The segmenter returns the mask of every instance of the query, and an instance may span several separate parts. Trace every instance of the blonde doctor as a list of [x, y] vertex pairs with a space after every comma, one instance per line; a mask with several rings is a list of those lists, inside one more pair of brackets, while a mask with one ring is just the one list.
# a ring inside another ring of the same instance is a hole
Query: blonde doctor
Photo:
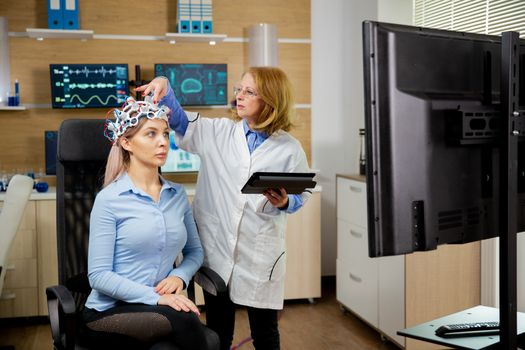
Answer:
[[217, 272], [228, 285], [229, 295], [214, 296], [205, 292], [206, 313], [207, 325], [219, 334], [222, 349], [229, 349], [233, 338], [236, 305], [247, 306], [252, 338], [256, 349], [280, 349], [280, 343], [276, 312], [283, 308], [284, 278], [286, 261], [285, 232], [287, 215], [298, 210], [312, 194], [308, 191], [298, 195], [288, 195], [283, 188], [276, 191], [269, 189], [263, 194], [242, 194], [241, 188], [253, 173], [258, 171], [285, 172], [309, 172], [305, 154], [299, 142], [287, 132], [292, 126], [291, 120], [294, 106], [290, 81], [281, 69], [269, 67], [252, 67], [242, 76], [242, 80], [234, 89], [235, 99], [232, 118], [205, 118], [196, 113], [186, 112], [180, 107], [166, 78], [160, 77], [137, 89], [145, 94], [154, 93], [154, 99], [168, 106], [172, 112], [169, 125], [175, 130], [179, 148], [200, 155], [201, 163], [193, 205], [194, 213], [205, 254], [204, 264]]

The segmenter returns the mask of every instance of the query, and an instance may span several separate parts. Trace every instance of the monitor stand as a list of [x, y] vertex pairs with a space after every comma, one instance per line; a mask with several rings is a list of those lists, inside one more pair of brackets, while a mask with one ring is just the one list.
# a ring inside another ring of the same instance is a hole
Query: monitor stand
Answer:
[[[500, 145], [500, 188], [499, 201], [500, 205], [499, 222], [500, 249], [499, 253], [500, 271], [499, 285], [500, 295], [500, 309], [480, 306], [469, 309], [409, 328], [399, 331], [398, 334], [408, 337], [449, 346], [460, 349], [498, 349], [513, 350], [518, 348], [518, 335], [525, 331], [524, 314], [517, 312], [517, 251], [516, 247], [517, 239], [517, 192], [518, 136], [525, 135], [525, 122], [520, 119], [525, 119], [525, 111], [518, 111], [519, 101], [519, 70], [519, 51], [520, 45], [519, 32], [503, 32], [501, 38], [501, 115], [500, 132], [501, 136]], [[500, 321], [500, 333], [496, 336], [476, 336], [457, 338], [445, 338], [437, 337], [434, 332], [437, 327], [445, 324]]]

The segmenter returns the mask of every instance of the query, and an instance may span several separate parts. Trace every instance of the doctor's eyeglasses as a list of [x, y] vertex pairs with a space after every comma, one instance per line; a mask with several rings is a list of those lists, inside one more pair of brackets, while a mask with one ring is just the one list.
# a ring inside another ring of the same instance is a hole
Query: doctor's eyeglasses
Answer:
[[239, 86], [235, 86], [233, 89], [234, 96], [236, 96], [240, 94], [245, 96], [248, 98], [253, 98], [258, 96], [258, 95], [253, 89], [249, 88], [247, 88], [243, 89], [243, 88]]

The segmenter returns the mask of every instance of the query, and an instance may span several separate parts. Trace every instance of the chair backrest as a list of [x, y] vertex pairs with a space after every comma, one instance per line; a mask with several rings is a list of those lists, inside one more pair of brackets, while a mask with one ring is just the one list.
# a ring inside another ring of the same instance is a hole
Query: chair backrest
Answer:
[[87, 276], [87, 260], [90, 213], [97, 193], [102, 187], [106, 162], [111, 146], [110, 142], [103, 136], [105, 120], [81, 119], [72, 119], [63, 121], [60, 127], [58, 135], [57, 154], [57, 228], [59, 279], [60, 284], [64, 285], [72, 292], [78, 311], [82, 310], [90, 288]]
[[10, 247], [22, 220], [26, 205], [33, 188], [33, 179], [27, 176], [21, 175], [15, 175], [10, 179], [0, 216], [0, 294], [2, 293], [4, 280], [6, 271], [6, 264]]

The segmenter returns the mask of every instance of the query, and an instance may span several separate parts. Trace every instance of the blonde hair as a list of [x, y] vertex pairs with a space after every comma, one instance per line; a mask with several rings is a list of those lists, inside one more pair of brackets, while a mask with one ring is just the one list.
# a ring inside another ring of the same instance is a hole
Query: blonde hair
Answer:
[[[261, 98], [265, 105], [256, 120], [255, 130], [263, 131], [270, 135], [280, 130], [289, 131], [293, 126], [292, 121], [295, 115], [294, 100], [291, 82], [283, 71], [276, 67], [251, 67], [242, 75], [251, 74], [255, 82], [258, 96]], [[232, 111], [233, 117], [236, 121], [242, 119], [237, 113], [235, 107]]]
[[140, 118], [138, 124], [134, 127], [129, 127], [124, 134], [120, 136], [111, 148], [107, 161], [103, 187], [105, 187], [121, 176], [123, 172], [129, 169], [130, 160], [130, 156], [129, 152], [122, 147], [121, 142], [124, 138], [131, 139], [143, 126], [147, 118]]

